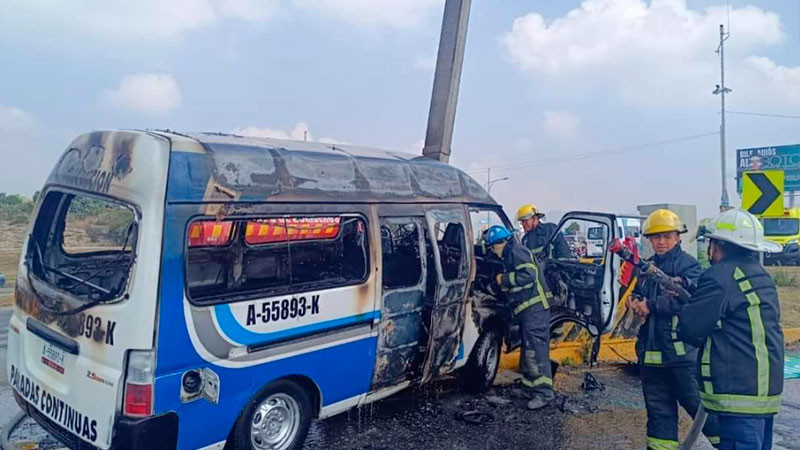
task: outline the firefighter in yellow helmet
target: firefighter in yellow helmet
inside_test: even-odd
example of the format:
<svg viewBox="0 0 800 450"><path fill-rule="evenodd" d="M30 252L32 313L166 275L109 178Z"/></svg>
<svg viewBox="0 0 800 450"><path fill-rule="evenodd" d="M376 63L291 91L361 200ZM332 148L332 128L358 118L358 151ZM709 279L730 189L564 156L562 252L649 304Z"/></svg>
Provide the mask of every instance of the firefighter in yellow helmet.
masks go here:
<svg viewBox="0 0 800 450"><path fill-rule="evenodd" d="M557 235L549 246L551 248L546 248L548 242L557 231L557 225L543 222L545 214L541 212L532 204L525 204L518 209L516 218L521 224L525 232L521 242L526 246L536 255L543 252L554 258L566 258L570 256L569 246L562 235Z"/></svg>
<svg viewBox="0 0 800 450"><path fill-rule="evenodd" d="M685 304L670 292L666 291L652 278L640 278L628 306L636 314L646 319L639 329L636 346L643 391L647 410L647 448L652 449L678 449L678 405L682 406L693 418L700 404L700 399L696 366L698 350L677 338L678 316ZM650 214L643 225L643 234L651 243L655 253L651 260L657 267L680 283L691 292L695 287L702 271L697 259L681 250L679 235L686 232L686 227L674 211L659 209ZM714 446L719 442L716 417L709 416L703 431Z"/></svg>

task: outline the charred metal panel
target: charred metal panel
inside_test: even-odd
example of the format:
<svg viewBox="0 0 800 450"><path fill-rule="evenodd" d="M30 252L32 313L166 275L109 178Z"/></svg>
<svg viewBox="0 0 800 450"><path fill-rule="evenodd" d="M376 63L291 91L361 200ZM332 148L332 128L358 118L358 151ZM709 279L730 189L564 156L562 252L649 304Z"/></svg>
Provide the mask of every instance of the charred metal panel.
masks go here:
<svg viewBox="0 0 800 450"><path fill-rule="evenodd" d="M202 133L189 135L203 145L204 151L191 153L207 159L202 167L195 163L188 164L180 159L181 150L174 151L173 160L179 172L193 171L182 176L176 172L170 176L170 183L195 183L199 179L208 179L208 184L230 194L228 202L248 201L319 202L323 201L368 202L446 202L488 204L496 204L481 186L466 174L451 166L428 158L355 146L286 141L217 134ZM170 186L170 202L212 200L207 196L200 199L182 197L182 193L196 193L196 190ZM205 175L196 171L205 170Z"/></svg>
<svg viewBox="0 0 800 450"><path fill-rule="evenodd" d="M417 289L413 289L408 291L403 290L391 291L384 296L383 305L383 313L389 315L401 314L421 308L423 305L424 299L422 290Z"/></svg>
<svg viewBox="0 0 800 450"><path fill-rule="evenodd" d="M135 131L98 131L79 136L69 145L56 164L47 181L47 185L58 185L105 194L130 201L140 206L144 200L164 195L158 188L163 187L161 179L165 170L170 146L168 140L155 134ZM159 181L154 182L154 176Z"/></svg>
<svg viewBox="0 0 800 450"><path fill-rule="evenodd" d="M467 287L475 273L471 266L473 259L473 248L467 235L469 229L467 211L462 205L446 208L436 206L426 213L430 244L433 249L437 277L426 358L424 365L422 382L425 382L452 370L456 360L466 315ZM442 251L439 247L436 234L436 224L443 222L461 224L462 254L458 276L449 280L445 278L442 260Z"/></svg>
<svg viewBox="0 0 800 450"><path fill-rule="evenodd" d="M431 301L426 298L427 266L423 230L424 225L421 217L399 218L381 218L381 226L396 224L414 224L417 230L416 235L421 273L420 280L413 286L394 289L384 288L379 329L375 371L373 375L372 388L376 389L419 377L425 353L424 349L427 342L427 324L426 303ZM386 286L386 275L382 266L383 286ZM392 238L381 233L382 241Z"/></svg>

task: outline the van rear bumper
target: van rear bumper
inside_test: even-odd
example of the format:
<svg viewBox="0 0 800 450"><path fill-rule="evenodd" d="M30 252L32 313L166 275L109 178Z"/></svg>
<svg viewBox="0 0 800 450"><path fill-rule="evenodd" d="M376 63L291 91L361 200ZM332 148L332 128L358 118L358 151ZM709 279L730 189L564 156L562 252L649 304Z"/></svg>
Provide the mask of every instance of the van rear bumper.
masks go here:
<svg viewBox="0 0 800 450"><path fill-rule="evenodd" d="M120 416L116 418L111 448L116 450L139 449L175 449L177 445L178 425L178 417L176 413L171 412L145 418L133 418ZM14 391L15 400L22 410L36 421L45 430L71 449L94 450L98 448L84 441L48 418L22 398Z"/></svg>

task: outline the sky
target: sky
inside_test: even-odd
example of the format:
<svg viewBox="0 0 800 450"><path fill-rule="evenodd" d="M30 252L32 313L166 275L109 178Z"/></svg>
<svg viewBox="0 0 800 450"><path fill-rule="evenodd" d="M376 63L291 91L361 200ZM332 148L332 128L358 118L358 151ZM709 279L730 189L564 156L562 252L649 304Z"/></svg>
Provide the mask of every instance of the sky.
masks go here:
<svg viewBox="0 0 800 450"><path fill-rule="evenodd" d="M725 44L726 85L733 90L727 97L727 181L733 205L740 202L735 190L735 149L800 143L800 119L738 114L734 112L800 116L800 0L681 0L472 0L472 4L453 142L451 162L485 184L488 175L497 180L490 193L512 214L521 203L534 203L553 216L570 209L635 213L638 204L669 203L697 204L700 218L716 213L720 197L719 97L711 94L719 79L719 24L732 32ZM230 132L248 135L351 143L421 154L427 118L444 0L141 0L134 2L30 0L0 0L0 191L30 194L39 189L62 150L79 134L96 129L140 128Z"/></svg>

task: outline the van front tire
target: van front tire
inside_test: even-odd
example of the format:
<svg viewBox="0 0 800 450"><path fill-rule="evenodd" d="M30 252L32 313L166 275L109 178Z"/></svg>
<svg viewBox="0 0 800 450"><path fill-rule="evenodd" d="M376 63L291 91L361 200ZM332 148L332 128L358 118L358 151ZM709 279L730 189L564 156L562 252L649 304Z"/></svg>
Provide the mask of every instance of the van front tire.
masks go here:
<svg viewBox="0 0 800 450"><path fill-rule="evenodd" d="M269 385L250 401L237 421L234 430L234 441L236 449L247 450L296 450L302 448L308 432L312 418L312 404L308 393L298 384L288 380L279 380Z"/></svg>
<svg viewBox="0 0 800 450"><path fill-rule="evenodd" d="M479 337L475 344L468 361L462 373L463 380L465 388L472 392L485 392L493 385L500 363L501 343L501 339L497 330L493 327L485 330Z"/></svg>

